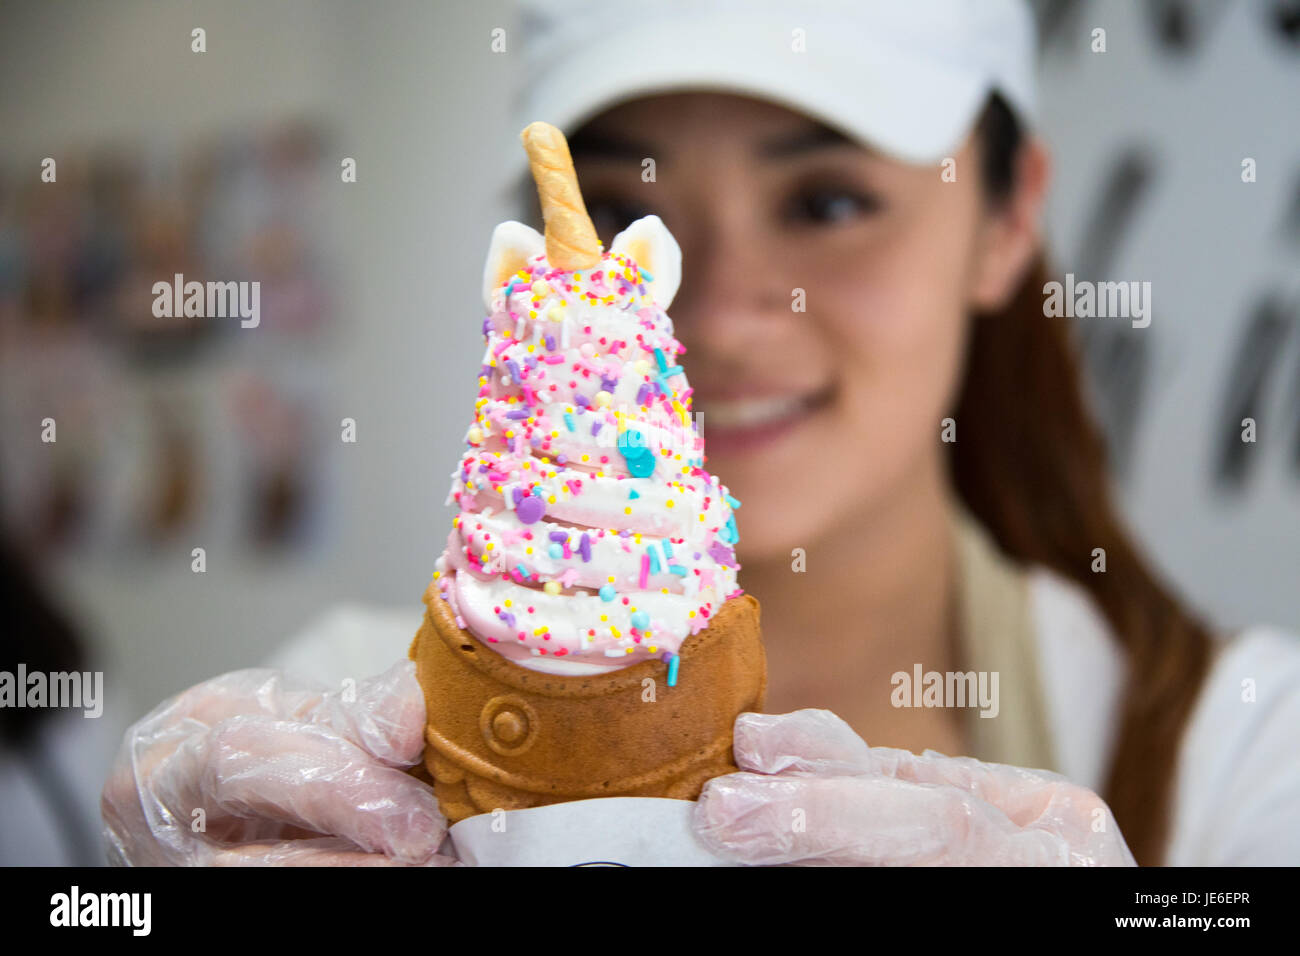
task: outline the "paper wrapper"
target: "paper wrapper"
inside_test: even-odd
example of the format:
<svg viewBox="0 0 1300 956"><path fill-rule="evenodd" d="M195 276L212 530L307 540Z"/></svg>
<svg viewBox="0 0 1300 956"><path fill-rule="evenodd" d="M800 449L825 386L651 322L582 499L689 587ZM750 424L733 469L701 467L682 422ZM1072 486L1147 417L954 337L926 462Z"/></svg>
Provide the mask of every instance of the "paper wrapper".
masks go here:
<svg viewBox="0 0 1300 956"><path fill-rule="evenodd" d="M708 626L682 643L677 686L667 686L667 663L656 658L594 676L561 676L529 670L499 655L456 624L450 608L432 583L425 595L426 617L410 648L427 708L425 766L444 814L453 823L498 809L508 811L600 797L653 797L694 800L708 779L737 770L732 758L733 726L739 713L762 710L766 688L765 656L759 635L759 602L748 593L725 602Z"/></svg>
<svg viewBox="0 0 1300 956"><path fill-rule="evenodd" d="M535 808L476 815L451 826L450 833L458 860L474 866L728 866L736 865L716 856L695 837L691 824L693 802L658 798L607 798L563 803Z"/></svg>

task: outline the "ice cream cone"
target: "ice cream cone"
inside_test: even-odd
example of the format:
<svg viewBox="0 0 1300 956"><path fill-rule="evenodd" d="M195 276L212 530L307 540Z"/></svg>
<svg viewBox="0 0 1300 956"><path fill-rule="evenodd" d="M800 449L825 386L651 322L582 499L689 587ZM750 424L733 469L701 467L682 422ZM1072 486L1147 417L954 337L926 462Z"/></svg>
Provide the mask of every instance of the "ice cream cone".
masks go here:
<svg viewBox="0 0 1300 956"><path fill-rule="evenodd" d="M553 126L534 122L523 133L546 222L545 237L520 223L501 223L494 232L484 270L485 341L474 417L448 499L458 510L425 599L427 614L410 650L427 703L425 767L446 816L454 822L479 813L606 796L697 797L708 778L733 771L732 736L736 715L761 708L767 681L757 602L738 585L736 508L741 504L704 465L704 443L690 414L692 389L677 358L685 352L666 312L681 279L680 248L655 215L634 222L602 250L583 203L564 135Z"/></svg>
<svg viewBox="0 0 1300 956"><path fill-rule="evenodd" d="M733 724L738 713L762 710L766 687L765 657L760 639L758 601L748 594L726 601L708 627L689 638L680 649L680 683L667 686L667 664L655 659L591 677L536 673L509 661L457 626L449 607L432 584L425 594L426 617L409 650L425 695L427 714L425 764L444 814L452 822L499 808L509 810L593 797L642 796L695 799L707 779L737 770L732 757Z"/></svg>

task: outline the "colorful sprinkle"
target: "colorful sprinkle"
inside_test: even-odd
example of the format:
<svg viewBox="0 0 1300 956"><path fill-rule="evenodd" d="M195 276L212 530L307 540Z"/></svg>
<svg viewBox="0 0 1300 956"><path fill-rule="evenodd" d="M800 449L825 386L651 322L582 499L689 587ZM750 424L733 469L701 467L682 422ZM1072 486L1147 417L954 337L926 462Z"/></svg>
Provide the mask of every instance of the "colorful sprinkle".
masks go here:
<svg viewBox="0 0 1300 956"><path fill-rule="evenodd" d="M516 515L523 524L534 524L545 515L545 503L538 497L534 495L529 495L518 502L515 509Z"/></svg>

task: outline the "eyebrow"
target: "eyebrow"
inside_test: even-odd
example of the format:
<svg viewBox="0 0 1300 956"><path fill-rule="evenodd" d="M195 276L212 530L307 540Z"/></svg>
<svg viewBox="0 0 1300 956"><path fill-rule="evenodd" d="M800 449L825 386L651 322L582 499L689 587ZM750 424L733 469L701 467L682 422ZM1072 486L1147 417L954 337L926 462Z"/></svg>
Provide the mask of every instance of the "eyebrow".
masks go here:
<svg viewBox="0 0 1300 956"><path fill-rule="evenodd" d="M639 161L646 157L655 155L659 152L651 144L633 140L629 140L592 130L585 130L577 133L568 141L571 154L576 157L634 160Z"/></svg>
<svg viewBox="0 0 1300 956"><path fill-rule="evenodd" d="M824 149L855 145L846 135L826 125L816 124L811 126L765 140L759 143L755 151L760 158L777 160L791 158ZM664 151L645 141L627 139L595 130L584 130L575 134L569 141L570 153L576 158L628 160L639 161L648 156L663 155Z"/></svg>
<svg viewBox="0 0 1300 956"><path fill-rule="evenodd" d="M852 141L845 135L837 130L822 124L817 124L798 131L763 141L758 148L759 156L770 159L785 159L824 149L852 145Z"/></svg>

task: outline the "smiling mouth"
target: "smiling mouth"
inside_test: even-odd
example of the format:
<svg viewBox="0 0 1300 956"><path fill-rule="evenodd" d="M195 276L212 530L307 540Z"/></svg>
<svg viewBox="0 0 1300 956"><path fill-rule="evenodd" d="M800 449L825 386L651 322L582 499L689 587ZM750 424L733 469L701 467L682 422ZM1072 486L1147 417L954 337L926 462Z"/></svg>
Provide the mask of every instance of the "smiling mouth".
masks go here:
<svg viewBox="0 0 1300 956"><path fill-rule="evenodd" d="M735 399L700 401L698 405L701 412L706 452L729 453L735 451L749 451L783 436L804 423L814 415L832 403L837 390L833 384L805 394Z"/></svg>

